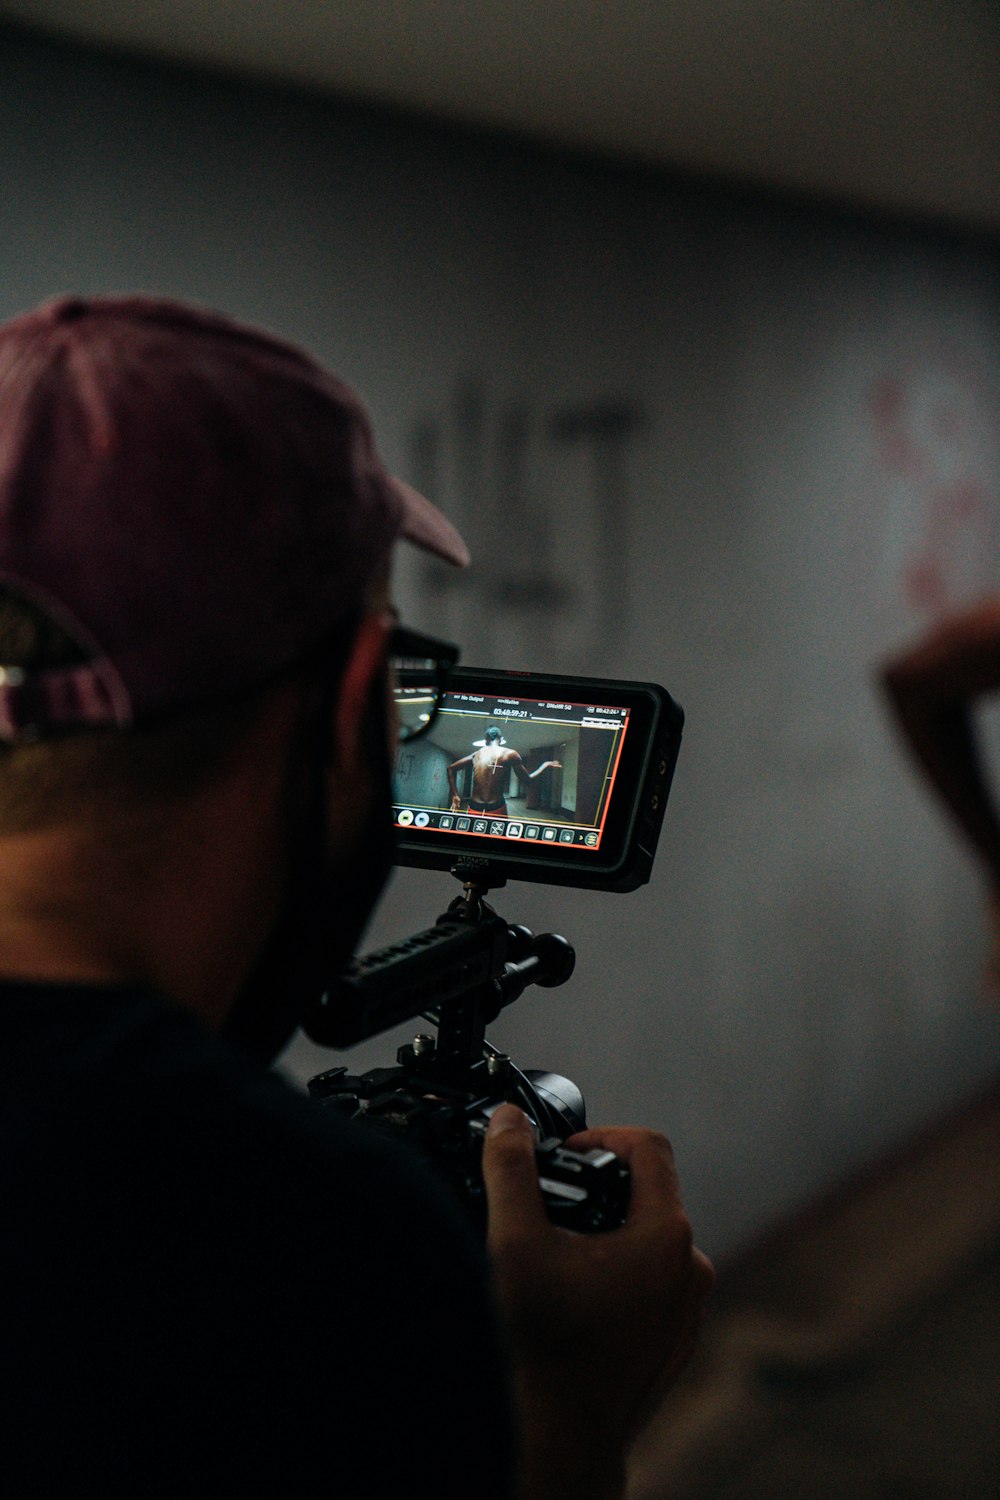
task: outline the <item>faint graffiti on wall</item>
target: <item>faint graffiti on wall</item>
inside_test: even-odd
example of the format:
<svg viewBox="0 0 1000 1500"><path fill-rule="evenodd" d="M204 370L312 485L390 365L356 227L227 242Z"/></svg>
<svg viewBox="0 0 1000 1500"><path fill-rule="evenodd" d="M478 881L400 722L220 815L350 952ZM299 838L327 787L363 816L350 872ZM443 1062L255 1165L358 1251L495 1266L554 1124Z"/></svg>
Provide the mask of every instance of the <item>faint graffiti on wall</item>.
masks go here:
<svg viewBox="0 0 1000 1500"><path fill-rule="evenodd" d="M466 536L473 554L474 568L443 581L440 568L427 568L421 582L426 601L464 643L466 659L494 660L497 636L525 662L550 661L562 670L606 667L627 623L632 501L628 477L630 449L644 426L640 408L634 402L612 397L565 404L491 395L480 381L470 378L460 384L442 412L423 415L410 428L410 474L417 486L437 499Z"/></svg>
<svg viewBox="0 0 1000 1500"><path fill-rule="evenodd" d="M910 614L933 620L998 585L997 515L1000 492L1000 399L973 361L954 351L926 351L877 381L870 396L878 459L889 482L886 534L886 565L897 602Z"/></svg>

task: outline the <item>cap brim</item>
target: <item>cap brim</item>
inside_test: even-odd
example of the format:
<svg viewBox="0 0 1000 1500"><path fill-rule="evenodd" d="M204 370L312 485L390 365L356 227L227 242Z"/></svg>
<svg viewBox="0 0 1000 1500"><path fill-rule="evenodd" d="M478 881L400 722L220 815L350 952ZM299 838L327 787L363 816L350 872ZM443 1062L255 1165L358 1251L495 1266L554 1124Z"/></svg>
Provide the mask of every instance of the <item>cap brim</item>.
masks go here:
<svg viewBox="0 0 1000 1500"><path fill-rule="evenodd" d="M407 540L458 567L466 567L472 560L467 545L450 521L422 494L394 476L389 476L390 487L401 503L403 520L400 532Z"/></svg>

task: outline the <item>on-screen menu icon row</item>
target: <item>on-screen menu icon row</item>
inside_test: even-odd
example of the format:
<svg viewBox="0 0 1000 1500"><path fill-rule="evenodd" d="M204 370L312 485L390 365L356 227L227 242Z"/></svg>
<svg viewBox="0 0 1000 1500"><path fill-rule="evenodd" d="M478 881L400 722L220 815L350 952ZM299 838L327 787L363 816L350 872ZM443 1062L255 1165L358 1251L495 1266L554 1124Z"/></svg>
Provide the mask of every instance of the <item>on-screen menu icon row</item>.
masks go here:
<svg viewBox="0 0 1000 1500"><path fill-rule="evenodd" d="M599 834L592 830L468 814L439 814L405 808L397 809L396 820L398 827L419 829L434 828L442 831L549 843L576 844L595 848L599 842Z"/></svg>

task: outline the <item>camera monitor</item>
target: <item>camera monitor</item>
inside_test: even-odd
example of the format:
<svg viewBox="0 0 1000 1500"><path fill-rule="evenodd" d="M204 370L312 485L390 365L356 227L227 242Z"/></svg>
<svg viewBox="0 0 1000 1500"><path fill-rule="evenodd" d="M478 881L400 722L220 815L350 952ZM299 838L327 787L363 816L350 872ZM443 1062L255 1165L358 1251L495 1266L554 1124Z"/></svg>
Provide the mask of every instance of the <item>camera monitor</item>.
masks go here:
<svg viewBox="0 0 1000 1500"><path fill-rule="evenodd" d="M397 864L460 870L488 887L509 878L621 891L632 890L648 881L682 734L683 712L667 692L655 684L502 672L464 668L454 671L430 732L399 747L394 776L394 816L398 838ZM432 690L417 672L406 671L396 687L400 721L416 725L429 710Z"/></svg>

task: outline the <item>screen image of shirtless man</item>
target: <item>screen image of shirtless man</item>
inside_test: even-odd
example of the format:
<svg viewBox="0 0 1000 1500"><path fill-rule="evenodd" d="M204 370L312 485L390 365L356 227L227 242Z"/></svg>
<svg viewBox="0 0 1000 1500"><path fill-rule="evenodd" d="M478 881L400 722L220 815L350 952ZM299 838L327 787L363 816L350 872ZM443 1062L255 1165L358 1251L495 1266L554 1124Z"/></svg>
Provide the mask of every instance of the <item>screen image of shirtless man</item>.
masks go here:
<svg viewBox="0 0 1000 1500"><path fill-rule="evenodd" d="M447 771L451 797L451 811L462 811L462 799L458 790L457 776L462 767L472 765L472 786L467 811L504 819L508 814L503 788L505 783L504 771L512 770L522 784L539 777L546 769L562 769L561 761L547 760L532 772L526 770L521 754L507 745L499 727L492 725L486 729L484 740L477 743L473 752L451 763Z"/></svg>

